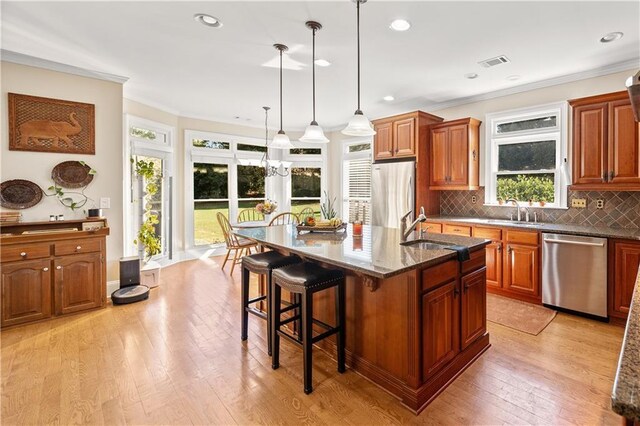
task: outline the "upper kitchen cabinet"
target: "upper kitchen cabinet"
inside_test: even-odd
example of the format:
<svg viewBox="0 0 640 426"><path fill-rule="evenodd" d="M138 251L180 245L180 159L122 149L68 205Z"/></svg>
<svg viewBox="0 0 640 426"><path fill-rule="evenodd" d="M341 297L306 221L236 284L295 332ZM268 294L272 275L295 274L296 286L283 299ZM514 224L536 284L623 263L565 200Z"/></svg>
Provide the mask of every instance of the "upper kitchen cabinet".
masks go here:
<svg viewBox="0 0 640 426"><path fill-rule="evenodd" d="M612 93L568 101L573 108L573 182L572 189L581 190L640 190L640 124L635 122L631 105L626 91Z"/></svg>
<svg viewBox="0 0 640 426"><path fill-rule="evenodd" d="M452 121L444 122L431 126L431 151L430 155L431 169L429 182L431 190L473 190L479 188L479 129L481 122L471 117Z"/></svg>
<svg viewBox="0 0 640 426"><path fill-rule="evenodd" d="M429 132L428 128L432 124L441 122L442 118L420 111L414 112L373 120L373 123L376 134L374 137L374 160L376 161L410 157L420 161L421 150L427 151Z"/></svg>

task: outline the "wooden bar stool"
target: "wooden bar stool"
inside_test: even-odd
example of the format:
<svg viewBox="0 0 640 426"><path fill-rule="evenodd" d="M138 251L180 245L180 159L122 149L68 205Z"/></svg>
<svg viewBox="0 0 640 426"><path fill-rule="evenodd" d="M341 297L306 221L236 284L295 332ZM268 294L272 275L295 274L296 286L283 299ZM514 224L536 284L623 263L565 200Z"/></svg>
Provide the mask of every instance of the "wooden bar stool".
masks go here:
<svg viewBox="0 0 640 426"><path fill-rule="evenodd" d="M259 317L267 321L267 332L268 354L271 355L272 351L271 318L271 290L272 272L274 269L301 262L300 258L294 255L288 256L279 253L275 251L269 251L261 253L253 254L242 258L242 275L241 294L242 308L241 331L241 341L247 340L248 334L248 314L250 313ZM267 286L266 293L249 300L249 286L250 272L267 276ZM267 303L267 310L266 314L250 305L265 300Z"/></svg>
<svg viewBox="0 0 640 426"><path fill-rule="evenodd" d="M279 369L279 357L280 335L303 347L304 385L304 391L307 395L312 392L312 344L337 333L337 350L338 372L343 373L345 369L345 326L346 322L345 305L345 277L343 271L325 268L311 262L303 262L285 267L273 271L271 306L272 316L271 320L273 345L272 358L272 369ZM336 286L336 326L334 327L313 318L313 295L318 292ZM284 325L301 318L301 339L280 329ZM282 309L281 292L283 288L287 290L298 297L299 302ZM302 312L282 320L282 313L295 309ZM320 326L326 330L313 338L313 323Z"/></svg>

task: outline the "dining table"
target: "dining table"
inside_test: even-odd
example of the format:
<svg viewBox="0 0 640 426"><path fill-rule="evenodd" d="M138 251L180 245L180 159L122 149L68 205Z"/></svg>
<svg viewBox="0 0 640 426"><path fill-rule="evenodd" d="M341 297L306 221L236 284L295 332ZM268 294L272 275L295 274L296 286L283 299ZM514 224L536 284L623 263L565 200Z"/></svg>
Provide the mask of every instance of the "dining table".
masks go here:
<svg viewBox="0 0 640 426"><path fill-rule="evenodd" d="M268 226L268 222L263 220L259 221L250 221L231 223L232 228L237 229L244 229L255 228L264 227Z"/></svg>

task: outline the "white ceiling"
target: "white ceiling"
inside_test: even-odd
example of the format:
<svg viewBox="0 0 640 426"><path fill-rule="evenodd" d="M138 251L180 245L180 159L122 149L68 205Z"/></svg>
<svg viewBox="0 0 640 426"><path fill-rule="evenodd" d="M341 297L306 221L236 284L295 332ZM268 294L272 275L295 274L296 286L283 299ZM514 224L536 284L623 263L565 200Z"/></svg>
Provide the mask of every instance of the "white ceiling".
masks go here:
<svg viewBox="0 0 640 426"><path fill-rule="evenodd" d="M277 53L272 43L288 44L290 64L303 64L284 72L284 130L302 129L311 120L311 32L303 23L313 18L325 27L317 33L317 56L333 62L329 68L316 67L317 85L317 121L326 128L337 128L346 122L356 108L356 68L355 3L347 0L332 2L2 2L2 49L80 67L129 77L124 95L186 116L261 126L263 104L275 108L270 127L277 126L278 69L263 64L277 65ZM429 110L441 103L630 61L640 68L640 2L556 2L408 2L371 0L361 7L362 68L362 108L369 119L418 108ZM193 15L201 11L219 17L225 26L216 30L194 22ZM488 69L480 67L478 61L504 54L513 62ZM407 33L388 30L391 19L406 18L413 24ZM614 31L624 31L623 39L606 45L598 41L604 34ZM480 75L475 81L463 78L464 74L474 72ZM393 103L381 100L384 95L394 95ZM522 75L519 81L505 80L510 75Z"/></svg>

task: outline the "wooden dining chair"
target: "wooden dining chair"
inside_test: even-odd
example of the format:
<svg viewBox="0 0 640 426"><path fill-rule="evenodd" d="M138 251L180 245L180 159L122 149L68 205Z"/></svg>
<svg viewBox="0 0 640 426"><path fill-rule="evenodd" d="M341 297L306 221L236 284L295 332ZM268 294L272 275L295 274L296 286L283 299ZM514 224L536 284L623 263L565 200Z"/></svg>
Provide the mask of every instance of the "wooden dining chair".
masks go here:
<svg viewBox="0 0 640 426"><path fill-rule="evenodd" d="M261 221L265 220L264 214L254 209L256 208L248 208L250 209L245 209L241 211L238 215L237 220L238 223L246 222Z"/></svg>
<svg viewBox="0 0 640 426"><path fill-rule="evenodd" d="M312 208L308 207L306 207L299 213L298 214L298 218L299 216L300 223L305 223L306 219L309 217L314 217L315 219L315 214Z"/></svg>
<svg viewBox="0 0 640 426"><path fill-rule="evenodd" d="M278 225L291 224L298 225L300 222L299 216L294 213L290 212L285 212L277 215L269 222L269 226Z"/></svg>
<svg viewBox="0 0 640 426"><path fill-rule="evenodd" d="M257 243L247 239L239 237L232 233L233 229L227 217L223 213L219 212L217 214L217 219L224 235L227 252L222 267L223 271L232 250L234 250L234 256L230 273L233 274L234 269L236 264L240 263L241 256L251 254L251 249L255 248L257 253Z"/></svg>

